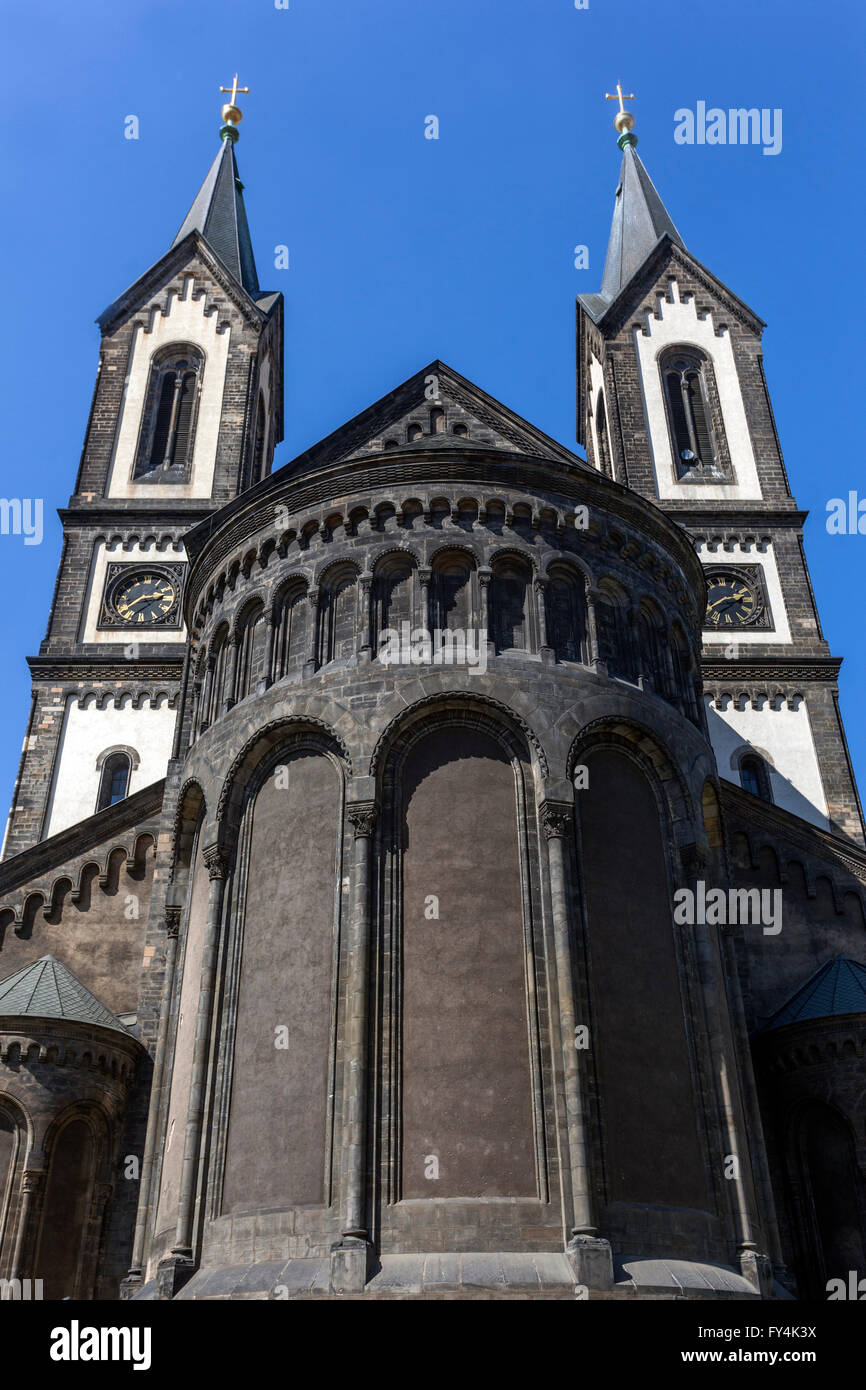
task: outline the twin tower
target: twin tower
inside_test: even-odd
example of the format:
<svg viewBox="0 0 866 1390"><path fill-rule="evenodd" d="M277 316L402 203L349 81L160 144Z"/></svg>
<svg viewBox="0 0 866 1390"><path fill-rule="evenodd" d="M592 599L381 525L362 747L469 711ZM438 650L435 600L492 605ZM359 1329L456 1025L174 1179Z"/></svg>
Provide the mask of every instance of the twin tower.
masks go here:
<svg viewBox="0 0 866 1390"><path fill-rule="evenodd" d="M828 1281L866 1270L863 1227L866 848L837 701L837 667L822 636L764 378L760 319L688 251L639 158L628 112L617 117L622 163L601 290L578 298L578 457L437 360L290 463L273 467L283 432L282 295L260 290L235 156L239 110L229 102L217 156L170 250L103 314L99 370L46 638L31 661L33 701L0 874L0 1278L41 1278L53 1298L418 1298L825 1297Z"/></svg>

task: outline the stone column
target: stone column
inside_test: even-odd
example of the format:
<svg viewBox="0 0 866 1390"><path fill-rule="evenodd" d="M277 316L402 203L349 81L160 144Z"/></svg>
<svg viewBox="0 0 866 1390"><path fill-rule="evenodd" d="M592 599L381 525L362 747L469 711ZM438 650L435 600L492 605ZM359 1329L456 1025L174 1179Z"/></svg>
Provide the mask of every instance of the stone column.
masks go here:
<svg viewBox="0 0 866 1390"><path fill-rule="evenodd" d="M603 675L607 674L606 664L602 660L598 633L597 604L599 600L598 590L593 589L587 589L586 594L587 650L587 658L589 666L597 673Z"/></svg>
<svg viewBox="0 0 866 1390"><path fill-rule="evenodd" d="M776 1279L793 1294L793 1279L784 1261L760 1107L739 976L737 957L732 928L721 931L721 945L729 998L735 1048L740 1060L740 1072L743 1079L744 1098L755 1182L760 1194L760 1201Z"/></svg>
<svg viewBox="0 0 866 1390"><path fill-rule="evenodd" d="M213 701L213 689L215 662L213 655L208 655L206 665L201 710L200 729L197 733L204 730L213 722L211 716L211 705Z"/></svg>
<svg viewBox="0 0 866 1390"><path fill-rule="evenodd" d="M612 1257L609 1242L597 1237L592 1208L587 1126L576 1039L574 980L567 851L574 838L574 807L566 803L545 801L540 808L542 828L547 842L552 915L555 949L561 1050L571 1189L571 1217L567 1250L577 1281L591 1288L611 1288L613 1281Z"/></svg>
<svg viewBox="0 0 866 1390"><path fill-rule="evenodd" d="M314 673L317 667L319 626L319 588L311 587L306 594L309 610L308 653L304 668L305 676Z"/></svg>
<svg viewBox="0 0 866 1390"><path fill-rule="evenodd" d="M539 575L534 578L533 585L537 630L538 650L543 662L550 664L555 661L555 652L553 647L549 645L548 640L546 602L546 596L549 585L549 578Z"/></svg>
<svg viewBox="0 0 866 1390"><path fill-rule="evenodd" d="M8 1280L22 1279L22 1268L26 1253L32 1210L43 1193L47 1175L46 1169L25 1169L21 1176L20 1199L15 1243Z"/></svg>
<svg viewBox="0 0 866 1390"><path fill-rule="evenodd" d="M239 643L237 634L233 634L228 641L225 669L225 693L222 705L222 714L228 712L235 703L236 695L235 690Z"/></svg>
<svg viewBox="0 0 866 1390"><path fill-rule="evenodd" d="M420 605L421 609L418 626L427 634L431 632L430 601L432 570L428 567L420 567L417 571L420 588Z"/></svg>
<svg viewBox="0 0 866 1390"><path fill-rule="evenodd" d="M211 1031L221 919L227 870L226 860L217 846L209 846L202 853L210 877L209 896L194 1044L175 1240L170 1256L161 1262L157 1274L157 1295L162 1298L172 1298L195 1269L192 1245L193 1221L203 1126Z"/></svg>
<svg viewBox="0 0 866 1390"><path fill-rule="evenodd" d="M158 1033L155 1050L145 1145L142 1161L138 1205L131 1263L128 1273L121 1285L121 1299L130 1299L143 1280L145 1244L152 1206L151 1184L153 1179L154 1155L163 1096L163 1086L168 1036L181 914L181 906L167 905L165 909L166 935L164 973L160 1000Z"/></svg>
<svg viewBox="0 0 866 1390"><path fill-rule="evenodd" d="M479 589L479 626L486 634L487 653L488 659L495 654L495 640L490 629L490 606L489 595L493 574L489 567L483 566L478 569L477 574Z"/></svg>
<svg viewBox="0 0 866 1390"><path fill-rule="evenodd" d="M330 1281L333 1292L361 1292L366 1282L369 1237L366 1208L366 1177L368 1078L368 1024L370 929L370 897L372 848L377 809L373 802L365 802L347 806L347 817L354 833L354 859L352 877L352 918L349 950L345 1055L344 1141L347 1147L345 1201L341 1241L332 1248Z"/></svg>
<svg viewBox="0 0 866 1390"><path fill-rule="evenodd" d="M359 576L360 590L360 631L359 660L363 662L371 662L373 654L374 599L373 576L371 572L364 572Z"/></svg>

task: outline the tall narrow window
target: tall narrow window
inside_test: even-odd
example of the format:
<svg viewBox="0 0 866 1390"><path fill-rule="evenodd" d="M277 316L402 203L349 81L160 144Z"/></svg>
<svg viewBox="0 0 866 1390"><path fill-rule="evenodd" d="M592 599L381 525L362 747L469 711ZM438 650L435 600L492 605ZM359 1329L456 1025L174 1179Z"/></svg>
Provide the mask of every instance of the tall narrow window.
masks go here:
<svg viewBox="0 0 866 1390"><path fill-rule="evenodd" d="M131 769L131 759L126 752L114 752L103 761L96 808L98 812L124 799L128 794Z"/></svg>
<svg viewBox="0 0 866 1390"><path fill-rule="evenodd" d="M750 753L741 757L739 765L740 782L744 790L755 796L772 803L772 797L769 774L766 762L758 755Z"/></svg>
<svg viewBox="0 0 866 1390"><path fill-rule="evenodd" d="M663 358L662 371L672 443L678 477L682 480L705 477L719 478L724 476L715 445L710 418L707 385L707 364L703 356L694 350L674 349Z"/></svg>
<svg viewBox="0 0 866 1390"><path fill-rule="evenodd" d="M492 585L492 608L493 628L497 651L513 649L530 650L530 639L528 629L528 598L531 592L532 577L530 567L517 560L506 559L495 563Z"/></svg>
<svg viewBox="0 0 866 1390"><path fill-rule="evenodd" d="M308 610L307 591L303 581L298 581L289 588L280 602L277 615L276 658L276 680L300 670L309 654L307 634Z"/></svg>
<svg viewBox="0 0 866 1390"><path fill-rule="evenodd" d="M241 700L251 693L258 675L262 656L260 638L263 631L263 606L260 604L249 609L242 619L238 633L238 652L235 683L237 700Z"/></svg>
<svg viewBox="0 0 866 1390"><path fill-rule="evenodd" d="M174 345L153 359L143 413L134 477L139 481L165 483L185 481L189 477L193 453L196 416L203 366L203 356L198 349L188 345Z"/></svg>
<svg viewBox="0 0 866 1390"><path fill-rule="evenodd" d="M263 476L265 453L266 423L264 400L263 395L259 393L252 476L252 483L258 482Z"/></svg>
<svg viewBox="0 0 866 1390"><path fill-rule="evenodd" d="M606 412L603 393L599 391L596 413L596 435L599 453L598 464L599 470L607 476L611 476L611 471L607 427Z"/></svg>

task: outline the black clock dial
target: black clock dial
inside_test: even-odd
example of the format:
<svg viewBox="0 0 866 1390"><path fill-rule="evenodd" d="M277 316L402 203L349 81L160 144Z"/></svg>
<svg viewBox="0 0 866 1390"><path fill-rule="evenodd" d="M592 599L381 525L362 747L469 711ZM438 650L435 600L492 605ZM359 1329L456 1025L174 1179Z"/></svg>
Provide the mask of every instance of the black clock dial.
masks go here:
<svg viewBox="0 0 866 1390"><path fill-rule="evenodd" d="M113 596L113 605L120 619L129 625L142 625L157 622L165 617L174 607L177 597L176 588L170 579L161 574L143 571L122 580L115 589Z"/></svg>
<svg viewBox="0 0 866 1390"><path fill-rule="evenodd" d="M753 588L743 579L734 573L710 573L707 577L708 594L705 626L719 628L729 628L747 625L758 615L760 608L758 597Z"/></svg>

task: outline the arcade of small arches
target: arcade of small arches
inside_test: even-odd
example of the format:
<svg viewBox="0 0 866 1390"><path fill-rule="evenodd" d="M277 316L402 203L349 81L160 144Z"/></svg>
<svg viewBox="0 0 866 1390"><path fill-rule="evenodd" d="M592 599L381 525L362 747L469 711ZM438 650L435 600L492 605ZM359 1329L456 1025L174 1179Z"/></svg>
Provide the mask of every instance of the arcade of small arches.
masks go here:
<svg viewBox="0 0 866 1390"><path fill-rule="evenodd" d="M548 557L542 568L518 549L493 553L489 565L480 565L471 548L445 545L425 567L412 552L402 548L384 552L366 573L353 558L335 562L317 576L302 572L276 573L269 590L243 594L232 616L215 615L202 638L194 670L192 729L198 735L238 702L284 679L299 680L335 663L375 661L383 633L407 625L414 631L486 631L490 655L525 657L591 669L635 684L660 696L698 725L698 669L695 649L680 618L669 619L656 595L630 596L621 580L607 573L595 583L589 571L571 555Z"/></svg>

